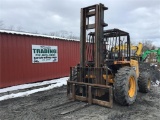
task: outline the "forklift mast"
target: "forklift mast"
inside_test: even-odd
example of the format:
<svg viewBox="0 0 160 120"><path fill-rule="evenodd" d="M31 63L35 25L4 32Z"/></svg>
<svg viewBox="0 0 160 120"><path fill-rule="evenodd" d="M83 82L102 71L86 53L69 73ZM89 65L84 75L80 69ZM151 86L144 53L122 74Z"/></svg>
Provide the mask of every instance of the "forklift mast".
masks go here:
<svg viewBox="0 0 160 120"><path fill-rule="evenodd" d="M102 4L98 4L84 8L81 8L81 17L80 34L80 67L86 67L87 58L86 51L86 46L89 42L93 45L92 56L92 62L94 62L96 68L97 67L101 67L101 66L103 62L102 53L103 55L103 47L102 47L104 35L103 34L103 28L108 25L105 23L104 22L104 10L105 10L109 9ZM93 40L92 41L87 41L87 30L89 29L93 29L95 31L95 35ZM91 24L90 22L90 18L93 17L95 18L95 20L94 24Z"/></svg>

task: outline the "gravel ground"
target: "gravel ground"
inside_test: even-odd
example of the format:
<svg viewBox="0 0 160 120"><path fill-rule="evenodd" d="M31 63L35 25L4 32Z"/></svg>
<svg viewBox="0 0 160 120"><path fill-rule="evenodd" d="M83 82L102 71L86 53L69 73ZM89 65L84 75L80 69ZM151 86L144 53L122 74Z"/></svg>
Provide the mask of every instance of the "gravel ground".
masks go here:
<svg viewBox="0 0 160 120"><path fill-rule="evenodd" d="M133 105L129 106L121 106L114 102L113 108L112 109L96 105L92 105L70 113L68 114L63 114L61 113L65 113L66 110L69 110L73 108L78 107L86 104L83 102L72 102L58 107L56 106L69 101L66 96L66 86L62 86L62 87L52 89L52 90L36 93L31 95L27 97L20 98L16 98L3 101L0 102L0 120L65 120L118 120L160 120L160 87L152 87L151 92L150 92L146 94L138 93L137 99L135 103Z"/></svg>

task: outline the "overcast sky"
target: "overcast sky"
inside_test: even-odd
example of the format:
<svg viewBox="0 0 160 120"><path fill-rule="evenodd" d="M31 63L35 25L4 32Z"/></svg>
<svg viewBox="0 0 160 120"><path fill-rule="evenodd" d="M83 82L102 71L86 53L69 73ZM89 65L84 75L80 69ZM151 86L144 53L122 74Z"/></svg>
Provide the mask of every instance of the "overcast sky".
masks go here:
<svg viewBox="0 0 160 120"><path fill-rule="evenodd" d="M129 32L133 43L134 40L135 42L145 40L151 40L156 45L160 46L160 0L0 0L0 17L1 25L3 23L3 28L7 28L22 29L23 31L34 32L38 31L38 33L48 33L61 30L65 30L73 32L74 35L79 36L80 32L80 8L95 4L102 3L109 8L105 13L105 20L109 26L105 29L113 28L117 28L125 30Z"/></svg>

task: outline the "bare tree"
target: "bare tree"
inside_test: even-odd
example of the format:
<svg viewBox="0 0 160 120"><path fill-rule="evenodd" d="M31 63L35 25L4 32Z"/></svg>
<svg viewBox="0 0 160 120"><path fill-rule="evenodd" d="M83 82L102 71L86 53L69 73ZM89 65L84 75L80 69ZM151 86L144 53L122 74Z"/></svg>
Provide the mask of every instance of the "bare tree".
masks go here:
<svg viewBox="0 0 160 120"><path fill-rule="evenodd" d="M13 31L15 27L12 25L10 25L7 29L12 31L12 29Z"/></svg>
<svg viewBox="0 0 160 120"><path fill-rule="evenodd" d="M37 30L32 33L37 34L38 34L38 31Z"/></svg>
<svg viewBox="0 0 160 120"><path fill-rule="evenodd" d="M50 34L51 36L55 36L64 38L68 38L68 31L62 30L54 32L52 32Z"/></svg>
<svg viewBox="0 0 160 120"><path fill-rule="evenodd" d="M147 41L143 41L143 52L145 52L147 50L155 50L156 48L155 44L154 46L153 43L153 42L149 40L145 40ZM154 60L156 56L156 54L154 53L152 53L148 55L148 60L151 64L151 62L156 62Z"/></svg>
<svg viewBox="0 0 160 120"><path fill-rule="evenodd" d="M59 30L61 31L52 32L51 31L49 35L54 36L65 38L72 39L79 39L79 37L74 35L73 32L64 30Z"/></svg>
<svg viewBox="0 0 160 120"><path fill-rule="evenodd" d="M143 43L143 51L150 50L152 49L153 45L152 41L150 40L144 40Z"/></svg>
<svg viewBox="0 0 160 120"><path fill-rule="evenodd" d="M43 33L43 35L49 35L47 33Z"/></svg>
<svg viewBox="0 0 160 120"><path fill-rule="evenodd" d="M1 19L0 22L0 29L4 29L4 23Z"/></svg>
<svg viewBox="0 0 160 120"><path fill-rule="evenodd" d="M50 32L50 34L48 35L55 36L55 32Z"/></svg>
<svg viewBox="0 0 160 120"><path fill-rule="evenodd" d="M59 31L60 37L67 38L68 34L68 31L64 30L60 30L62 31Z"/></svg>
<svg viewBox="0 0 160 120"><path fill-rule="evenodd" d="M21 32L23 28L20 26L18 26L17 29L17 31Z"/></svg>
<svg viewBox="0 0 160 120"><path fill-rule="evenodd" d="M50 32L50 34L48 35L60 37L60 32L58 31L54 32Z"/></svg>

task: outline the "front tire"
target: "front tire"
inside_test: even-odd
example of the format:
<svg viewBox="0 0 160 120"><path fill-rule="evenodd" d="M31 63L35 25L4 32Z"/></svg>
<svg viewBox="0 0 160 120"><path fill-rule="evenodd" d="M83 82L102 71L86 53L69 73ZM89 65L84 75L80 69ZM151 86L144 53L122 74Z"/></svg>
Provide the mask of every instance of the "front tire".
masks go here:
<svg viewBox="0 0 160 120"><path fill-rule="evenodd" d="M136 99L137 93L137 79L135 71L130 67L126 66L127 67L120 68L116 74L115 76L114 89L114 97L117 103L121 104L122 105L130 105L134 103Z"/></svg>

